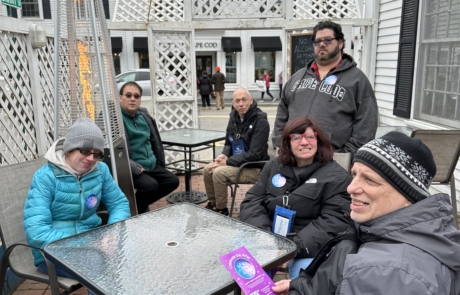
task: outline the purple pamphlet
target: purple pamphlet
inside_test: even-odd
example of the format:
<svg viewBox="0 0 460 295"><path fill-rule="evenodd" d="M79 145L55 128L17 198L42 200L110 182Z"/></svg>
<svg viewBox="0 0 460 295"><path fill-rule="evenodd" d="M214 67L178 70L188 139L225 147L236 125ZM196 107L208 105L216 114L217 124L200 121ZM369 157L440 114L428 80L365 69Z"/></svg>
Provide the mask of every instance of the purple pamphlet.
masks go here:
<svg viewBox="0 0 460 295"><path fill-rule="evenodd" d="M246 295L257 295L276 294L272 291L272 287L276 286L259 264L243 245L242 247L220 257L220 260Z"/></svg>

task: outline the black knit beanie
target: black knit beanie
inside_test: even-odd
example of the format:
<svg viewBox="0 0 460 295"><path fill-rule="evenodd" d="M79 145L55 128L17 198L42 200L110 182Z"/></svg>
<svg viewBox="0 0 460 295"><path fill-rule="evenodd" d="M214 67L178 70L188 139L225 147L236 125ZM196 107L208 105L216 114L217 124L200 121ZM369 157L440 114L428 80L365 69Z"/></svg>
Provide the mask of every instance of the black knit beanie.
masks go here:
<svg viewBox="0 0 460 295"><path fill-rule="evenodd" d="M386 180L406 198L412 203L415 203L429 197L429 187L433 178L436 173L436 167L433 156L429 148L422 142L419 139L411 138L399 132L391 132L379 138L373 140L366 144L357 151L354 158L354 162L361 162L372 169Z"/></svg>

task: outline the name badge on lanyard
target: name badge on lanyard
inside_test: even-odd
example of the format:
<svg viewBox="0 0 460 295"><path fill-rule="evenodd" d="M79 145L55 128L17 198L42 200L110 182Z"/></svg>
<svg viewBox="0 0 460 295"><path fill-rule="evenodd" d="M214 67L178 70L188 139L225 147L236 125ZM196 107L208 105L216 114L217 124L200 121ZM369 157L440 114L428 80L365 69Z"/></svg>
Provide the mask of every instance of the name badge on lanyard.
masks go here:
<svg viewBox="0 0 460 295"><path fill-rule="evenodd" d="M275 211L274 218L272 226L272 232L279 235L286 237L287 234L291 232L292 225L297 211L290 210L289 202L289 196L284 194L283 199L283 207L277 205Z"/></svg>
<svg viewBox="0 0 460 295"><path fill-rule="evenodd" d="M241 154L245 153L244 144L244 140L240 138L240 134L237 134L234 140L230 134L229 137L228 137L232 147L232 154L235 155Z"/></svg>

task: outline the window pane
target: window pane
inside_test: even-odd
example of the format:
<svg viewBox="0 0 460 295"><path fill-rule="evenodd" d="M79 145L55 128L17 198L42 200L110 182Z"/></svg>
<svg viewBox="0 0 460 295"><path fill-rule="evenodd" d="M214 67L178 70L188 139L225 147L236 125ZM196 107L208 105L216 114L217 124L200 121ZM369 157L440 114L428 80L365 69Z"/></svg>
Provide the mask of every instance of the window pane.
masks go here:
<svg viewBox="0 0 460 295"><path fill-rule="evenodd" d="M22 16L26 18L27 17L39 17L39 11L38 0L22 0Z"/></svg>
<svg viewBox="0 0 460 295"><path fill-rule="evenodd" d="M442 46L441 44L440 50L438 54L438 64L441 65L448 65L449 57L449 50L450 44L443 44Z"/></svg>
<svg viewBox="0 0 460 295"><path fill-rule="evenodd" d="M432 65L436 65L437 63L437 52L438 50L437 45L431 44L429 45L428 46L428 59L427 64Z"/></svg>
<svg viewBox="0 0 460 295"><path fill-rule="evenodd" d="M424 89L428 90L432 90L434 89L435 73L435 67L427 67L426 69L425 84Z"/></svg>
<svg viewBox="0 0 460 295"><path fill-rule="evenodd" d="M448 31L448 37L453 38L459 37L460 21L460 11L457 10L457 11L451 13L450 16L450 21Z"/></svg>
<svg viewBox="0 0 460 295"><path fill-rule="evenodd" d="M431 114L433 92L429 91L425 91L424 96L422 102L422 113L429 115Z"/></svg>
<svg viewBox="0 0 460 295"><path fill-rule="evenodd" d="M226 53L225 58L226 56L226 83L237 83L237 62L236 57L237 59L237 54L235 53Z"/></svg>
<svg viewBox="0 0 460 295"><path fill-rule="evenodd" d="M447 94L446 99L445 118L447 119L454 120L455 118L456 103L457 99L457 95L448 95Z"/></svg>
<svg viewBox="0 0 460 295"><path fill-rule="evenodd" d="M138 72L137 75L138 75L137 77L137 81L143 81L150 80L150 72Z"/></svg>
<svg viewBox="0 0 460 295"><path fill-rule="evenodd" d="M443 67L438 67L438 71L436 77L435 85L435 90L442 91L446 90L445 89L445 87L447 72L447 68Z"/></svg>
<svg viewBox="0 0 460 295"><path fill-rule="evenodd" d="M433 15L429 15L425 16L425 26L424 31L425 31L424 35L426 39L431 39L435 38L436 22L437 15L435 14L431 14Z"/></svg>
<svg viewBox="0 0 460 295"><path fill-rule="evenodd" d="M444 94L442 93L435 93L434 108L433 116L434 115L438 117L442 117L444 102Z"/></svg>
<svg viewBox="0 0 460 295"><path fill-rule="evenodd" d="M254 70L255 68L254 78L254 82L257 80L262 80L262 78L264 74L264 70L268 70L268 73L270 77L270 81L273 82L275 81L274 73L275 71L275 62L276 62L275 58L276 52L256 52L255 55L255 63Z"/></svg>
<svg viewBox="0 0 460 295"><path fill-rule="evenodd" d="M437 38L441 38L446 37L447 27L448 13L440 13L437 18L436 39Z"/></svg>

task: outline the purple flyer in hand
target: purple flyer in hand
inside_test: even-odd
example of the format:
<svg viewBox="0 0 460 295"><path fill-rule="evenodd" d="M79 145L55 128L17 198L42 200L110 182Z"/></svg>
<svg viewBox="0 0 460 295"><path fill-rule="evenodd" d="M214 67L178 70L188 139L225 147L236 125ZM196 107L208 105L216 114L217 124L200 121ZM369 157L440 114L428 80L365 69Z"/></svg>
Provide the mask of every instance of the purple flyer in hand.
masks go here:
<svg viewBox="0 0 460 295"><path fill-rule="evenodd" d="M272 287L276 286L259 264L243 245L242 247L220 257L220 260L246 295L257 295L276 294L272 291Z"/></svg>

